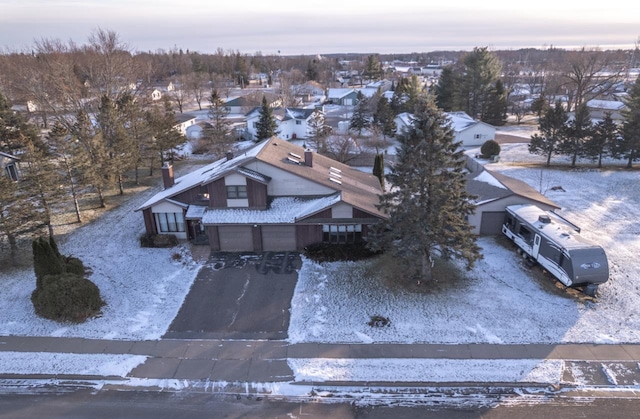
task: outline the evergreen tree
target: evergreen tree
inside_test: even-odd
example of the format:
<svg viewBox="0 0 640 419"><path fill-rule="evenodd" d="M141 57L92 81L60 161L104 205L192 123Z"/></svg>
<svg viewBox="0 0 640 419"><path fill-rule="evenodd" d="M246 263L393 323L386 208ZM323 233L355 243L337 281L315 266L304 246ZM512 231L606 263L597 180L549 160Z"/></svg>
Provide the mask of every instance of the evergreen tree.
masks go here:
<svg viewBox="0 0 640 419"><path fill-rule="evenodd" d="M549 106L546 100L543 95L540 95L536 98L535 98L531 105L531 111L535 113L539 119L542 117L549 107Z"/></svg>
<svg viewBox="0 0 640 419"><path fill-rule="evenodd" d="M632 168L633 162L640 159L640 78L638 78L630 90L628 96L624 101L626 108L621 112L625 119L622 128L622 136L621 140L616 148L616 155L627 159L627 168Z"/></svg>
<svg viewBox="0 0 640 419"><path fill-rule="evenodd" d="M208 116L211 122L211 126L204 130L203 135L204 139L210 144L212 152L217 156L221 156L229 150L233 142L231 123L228 117L230 111L216 89L211 92Z"/></svg>
<svg viewBox="0 0 640 419"><path fill-rule="evenodd" d="M18 266L18 244L17 240L20 235L29 231L34 227L34 222L37 226L37 214L35 204L20 187L23 183L13 181L7 176L0 175L0 237L5 236L8 242L12 266Z"/></svg>
<svg viewBox="0 0 640 419"><path fill-rule="evenodd" d="M186 139L184 135L174 128L176 121L175 114L168 99L164 99L162 109L155 107L147 112L146 116L153 139L154 150L160 158L160 168L166 160L173 162L174 154L174 150L181 147L185 143Z"/></svg>
<svg viewBox="0 0 640 419"><path fill-rule="evenodd" d="M453 66L450 65L443 68L435 88L436 103L439 108L444 111L447 112L455 111L457 102L456 95L456 90L458 83L456 79L456 75L454 72Z"/></svg>
<svg viewBox="0 0 640 419"><path fill-rule="evenodd" d="M308 63L306 73L306 77L308 81L317 81L319 77L318 65L315 59L308 61Z"/></svg>
<svg viewBox="0 0 640 419"><path fill-rule="evenodd" d="M545 112L539 123L539 128L540 134L534 134L531 138L528 148L531 154L542 155L546 157L546 165L549 166L552 156L559 153L561 143L563 142L566 135L566 128L567 114L561 102L557 101L554 107L549 107Z"/></svg>
<svg viewBox="0 0 640 419"><path fill-rule="evenodd" d="M259 119L256 124L256 128L257 132L256 136L258 142L268 139L272 137L278 133L277 129L278 127L277 123L273 115L272 108L268 104L265 96L263 96L261 108L259 112Z"/></svg>
<svg viewBox="0 0 640 419"><path fill-rule="evenodd" d="M571 156L571 167L576 167L577 156L586 154L584 148L584 143L589 141L593 128L589 111L585 102L584 104L579 105L574 114L574 118L567 123L566 131L566 135L560 145L560 150L563 154L567 154Z"/></svg>
<svg viewBox="0 0 640 419"><path fill-rule="evenodd" d="M64 183L73 204L77 222L81 223L82 219L79 202L81 188L80 181L80 170L83 164L79 159L79 144L70 140L68 131L61 123L55 122L47 137L48 142L55 150L55 154L59 161L65 182Z"/></svg>
<svg viewBox="0 0 640 419"><path fill-rule="evenodd" d="M602 120L596 123L593 128L593 132L591 136L584 145L584 149L585 155L593 160L597 160L599 169L602 167L602 158L606 155L610 155L618 140L620 135L618 127L611 117L611 112L607 112Z"/></svg>
<svg viewBox="0 0 640 419"><path fill-rule="evenodd" d="M373 123L380 131L384 137L390 137L394 136L397 128L395 121L393 110L392 110L388 100L384 97L381 97L377 103L376 110L373 116Z"/></svg>
<svg viewBox="0 0 640 419"><path fill-rule="evenodd" d="M36 278L36 289L42 289L44 285L43 281L46 275L58 275L65 272L65 264L63 259L59 253L51 245L49 240L40 237L32 241L32 245L34 266L34 270Z"/></svg>
<svg viewBox="0 0 640 419"><path fill-rule="evenodd" d="M373 170L373 175L377 177L383 190L384 190L385 186L385 182L384 177L385 177L384 168L384 155L381 153L377 153L375 156Z"/></svg>
<svg viewBox="0 0 640 419"><path fill-rule="evenodd" d="M494 89L490 91L488 99L487 109L485 117L483 121L495 126L504 126L507 120L507 110L508 106L507 97L507 93L501 80L497 79Z"/></svg>
<svg viewBox="0 0 640 419"><path fill-rule="evenodd" d="M464 154L454 142L454 133L446 118L429 97L418 99L413 124L406 136L401 137L396 162L386 179L390 186L390 191L381 196L379 208L387 213L389 218L377 226L370 238L370 248L375 251L389 250L405 264L418 267L416 274L419 279L432 280L432 264L437 254L444 258L454 257L464 259L470 269L476 260L481 257L467 218L475 209L470 195L466 191Z"/></svg>
<svg viewBox="0 0 640 419"><path fill-rule="evenodd" d="M327 124L324 113L319 111L315 111L308 121L308 133L306 142L312 145L318 153L324 154L328 151L327 139L333 128Z"/></svg>
<svg viewBox="0 0 640 419"><path fill-rule="evenodd" d="M457 76L459 80L456 97L462 102L457 107L465 112L474 118L478 117L484 121L487 116L487 112L491 94L502 71L502 67L500 62L496 55L490 52L487 47L475 47L472 52L466 54L461 60L461 65L455 68L458 72Z"/></svg>
<svg viewBox="0 0 640 419"><path fill-rule="evenodd" d="M377 55L369 55L367 58L367 62L365 67L364 74L365 79L370 80L378 80L382 77L383 73L382 66L379 61Z"/></svg>
<svg viewBox="0 0 640 419"><path fill-rule="evenodd" d="M349 125L349 130L357 133L358 136L361 136L363 130L368 129L371 125L371 120L369 112L368 101L361 92L358 92L357 97L357 104L354 109Z"/></svg>
<svg viewBox="0 0 640 419"><path fill-rule="evenodd" d="M53 236L52 213L53 205L59 201L63 194L63 190L60 189L63 179L56 163L55 158L48 145L38 138L28 137L23 137L25 154L22 157L22 171L21 186L29 197L36 203L36 207L39 209L37 218L48 228L49 236Z"/></svg>
<svg viewBox="0 0 640 419"><path fill-rule="evenodd" d="M82 180L92 186L98 196L100 207L104 208L106 204L104 193L108 186L108 181L110 170L108 153L101 133L96 132L88 114L83 111L79 111L76 116L76 123L71 127L71 142L76 142L81 146L75 151L78 153L77 160L81 166L79 169Z"/></svg>

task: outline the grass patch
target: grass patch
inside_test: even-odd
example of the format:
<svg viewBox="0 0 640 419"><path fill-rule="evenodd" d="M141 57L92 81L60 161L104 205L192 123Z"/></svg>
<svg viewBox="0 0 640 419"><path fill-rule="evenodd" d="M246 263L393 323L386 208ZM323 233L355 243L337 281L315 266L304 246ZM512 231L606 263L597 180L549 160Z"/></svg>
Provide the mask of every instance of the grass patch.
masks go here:
<svg viewBox="0 0 640 419"><path fill-rule="evenodd" d="M468 277L467 277L464 270L452 260L436 259L433 268L433 275L434 279L430 281L426 281L416 276L416 267L421 261L417 259L412 263L399 259L388 253L384 253L376 258L368 265L366 274L377 279L386 287L392 290L401 290L416 293L439 293L444 291L465 288Z"/></svg>

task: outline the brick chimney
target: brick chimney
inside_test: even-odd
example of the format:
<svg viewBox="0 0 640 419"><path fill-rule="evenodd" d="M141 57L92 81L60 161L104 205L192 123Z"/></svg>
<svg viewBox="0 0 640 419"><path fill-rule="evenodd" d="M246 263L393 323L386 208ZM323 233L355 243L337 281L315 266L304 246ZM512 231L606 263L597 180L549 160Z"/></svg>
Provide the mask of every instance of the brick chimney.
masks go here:
<svg viewBox="0 0 640 419"><path fill-rule="evenodd" d="M232 160L234 157L234 155L232 151L227 151L226 153L226 157L227 161Z"/></svg>
<svg viewBox="0 0 640 419"><path fill-rule="evenodd" d="M304 153L304 163L306 166L311 167L313 166L313 153L310 149L306 149Z"/></svg>
<svg viewBox="0 0 640 419"><path fill-rule="evenodd" d="M174 176L173 167L170 163L166 162L165 162L162 168L162 175L163 179L164 189L167 189L174 185Z"/></svg>

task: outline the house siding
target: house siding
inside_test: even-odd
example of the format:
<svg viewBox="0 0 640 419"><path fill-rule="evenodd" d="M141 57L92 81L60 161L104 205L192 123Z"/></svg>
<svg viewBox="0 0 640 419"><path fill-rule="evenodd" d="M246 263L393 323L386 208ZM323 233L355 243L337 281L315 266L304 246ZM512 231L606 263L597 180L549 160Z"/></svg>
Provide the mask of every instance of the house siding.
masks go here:
<svg viewBox="0 0 640 419"><path fill-rule="evenodd" d="M296 225L296 234L297 250L304 250L305 247L314 244L322 242L323 235L322 230L322 225Z"/></svg>
<svg viewBox="0 0 640 419"><path fill-rule="evenodd" d="M227 207L226 187L224 177L209 184L210 202L209 206L213 208L222 208Z"/></svg>
<svg viewBox="0 0 640 419"><path fill-rule="evenodd" d="M371 214L353 207L353 209L352 218L357 219L370 219L374 222L380 219L377 217Z"/></svg>
<svg viewBox="0 0 640 419"><path fill-rule="evenodd" d="M143 215L145 227L146 232L149 234L157 234L157 231L151 208L146 208L148 209L143 210Z"/></svg>
<svg viewBox="0 0 640 419"><path fill-rule="evenodd" d="M266 185L248 178L247 179L247 193L248 197L249 207L264 209L268 208L267 207L267 187Z"/></svg>
<svg viewBox="0 0 640 419"><path fill-rule="evenodd" d="M212 251L219 251L220 249L220 244L218 231L218 227L216 226L207 226L207 231L209 238L209 245Z"/></svg>

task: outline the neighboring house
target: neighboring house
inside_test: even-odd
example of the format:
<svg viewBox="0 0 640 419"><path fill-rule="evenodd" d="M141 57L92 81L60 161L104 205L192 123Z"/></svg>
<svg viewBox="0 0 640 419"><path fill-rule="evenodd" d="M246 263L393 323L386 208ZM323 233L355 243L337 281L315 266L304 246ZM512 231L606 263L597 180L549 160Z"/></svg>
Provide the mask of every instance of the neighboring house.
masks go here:
<svg viewBox="0 0 640 419"><path fill-rule="evenodd" d="M451 126L454 130L456 142L461 142L463 147L467 147L480 146L489 140L494 140L495 138L496 128L489 124L474 119L464 112L449 112L445 114L451 122Z"/></svg>
<svg viewBox="0 0 640 419"><path fill-rule="evenodd" d="M11 180L16 181L20 180L20 174L19 165L20 159L8 153L0 152L0 176L8 176Z"/></svg>
<svg viewBox="0 0 640 419"><path fill-rule="evenodd" d="M454 141L461 143L462 147L474 147L481 146L486 141L495 139L496 128L491 125L480 121L476 121L464 112L450 112L445 114L451 124L455 136ZM412 115L408 113L400 113L395 119L397 129L395 134L400 135L408 129L412 123Z"/></svg>
<svg viewBox="0 0 640 419"><path fill-rule="evenodd" d="M234 157L231 155L174 180L172 166L165 166L163 170L164 190L155 195L136 210L142 212L147 233L173 234L180 238L208 244L215 251L296 251L317 243L351 243L365 241L371 225L386 217L377 207L382 190L376 177L278 138L274 137L264 141Z"/></svg>
<svg viewBox="0 0 640 419"><path fill-rule="evenodd" d="M175 117L176 123L173 128L177 130L182 134L186 136L188 128L196 124L196 117L190 114L176 114Z"/></svg>
<svg viewBox="0 0 640 419"><path fill-rule="evenodd" d="M313 103L320 104L324 103L327 99L324 87L317 82L313 81L309 81L303 84L294 86L291 87L291 91L294 96L294 100L302 104L307 103Z"/></svg>
<svg viewBox="0 0 640 419"><path fill-rule="evenodd" d="M153 101L156 101L161 99L162 98L162 94L160 90L159 89L155 89L151 92L150 96Z"/></svg>
<svg viewBox="0 0 640 419"><path fill-rule="evenodd" d="M278 137L285 139L307 139L311 131L311 120L318 116L323 117L324 115L321 110L317 109L299 108L276 108L271 112L277 123ZM261 107L256 107L246 114L246 120L247 132L251 140L257 137L257 123L260 118L260 113Z"/></svg>
<svg viewBox="0 0 640 419"><path fill-rule="evenodd" d="M545 210L557 210L561 207L524 182L493 171L487 170L479 163L467 155L467 168L469 172L466 177L467 191L476 197L474 201L476 205L475 213L468 216L469 223L473 228L472 232L479 235L500 235L505 216L505 208L510 205L523 204L533 204Z"/></svg>
<svg viewBox="0 0 640 419"><path fill-rule="evenodd" d="M330 103L339 105L348 106L353 106L357 105L357 92L355 89L345 88L329 88L327 94L327 99Z"/></svg>
<svg viewBox="0 0 640 419"><path fill-rule="evenodd" d="M625 105L622 101L606 100L600 100L595 99L589 100L586 104L587 108L588 108L591 119L598 120L602 120L607 112L611 114L611 118L615 121L620 122L624 121L624 118L621 113L625 107Z"/></svg>
<svg viewBox="0 0 640 419"><path fill-rule="evenodd" d="M230 114L245 114L259 104L262 98L254 97L239 96L227 99L225 103L226 108ZM272 94L265 94L264 96L267 100L268 106L274 108L281 105L281 100L276 96Z"/></svg>

